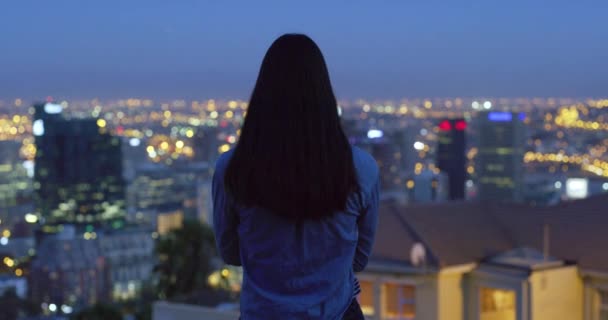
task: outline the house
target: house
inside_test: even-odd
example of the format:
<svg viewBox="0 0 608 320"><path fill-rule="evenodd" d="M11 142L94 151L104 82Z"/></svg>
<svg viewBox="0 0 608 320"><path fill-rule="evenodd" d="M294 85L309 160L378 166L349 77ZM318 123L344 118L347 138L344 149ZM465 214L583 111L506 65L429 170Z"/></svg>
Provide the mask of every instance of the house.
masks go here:
<svg viewBox="0 0 608 320"><path fill-rule="evenodd" d="M468 202L405 206L393 202L383 203L380 210L379 230L369 267L359 277L363 291L359 299L367 319L494 320L541 320L545 319L594 320L608 319L608 195L574 202L569 202L550 207L535 207L523 205L499 205Z"/></svg>

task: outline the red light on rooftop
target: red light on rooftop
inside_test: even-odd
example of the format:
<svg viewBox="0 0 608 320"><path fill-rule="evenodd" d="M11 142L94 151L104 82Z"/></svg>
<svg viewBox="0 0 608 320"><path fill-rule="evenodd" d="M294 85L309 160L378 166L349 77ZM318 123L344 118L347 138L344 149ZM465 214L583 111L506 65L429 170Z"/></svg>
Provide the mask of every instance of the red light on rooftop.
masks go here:
<svg viewBox="0 0 608 320"><path fill-rule="evenodd" d="M51 96L47 96L46 98L46 102L49 102L47 103L53 102L53 97Z"/></svg>
<svg viewBox="0 0 608 320"><path fill-rule="evenodd" d="M452 126L449 120L443 120L439 125L439 129L443 131L448 131L452 130Z"/></svg>
<svg viewBox="0 0 608 320"><path fill-rule="evenodd" d="M118 135L122 135L124 132L125 131L123 126L118 126L116 130L116 131Z"/></svg>
<svg viewBox="0 0 608 320"><path fill-rule="evenodd" d="M460 120L461 121L457 121L455 125L456 130L461 131L462 131L466 130L467 126L467 125L466 121Z"/></svg>

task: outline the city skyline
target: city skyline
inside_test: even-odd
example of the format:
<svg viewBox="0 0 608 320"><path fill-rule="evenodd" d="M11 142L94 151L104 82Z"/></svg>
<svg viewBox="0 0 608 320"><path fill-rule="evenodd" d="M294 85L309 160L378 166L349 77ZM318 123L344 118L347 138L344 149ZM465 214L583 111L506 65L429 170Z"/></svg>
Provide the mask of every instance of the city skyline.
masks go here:
<svg viewBox="0 0 608 320"><path fill-rule="evenodd" d="M460 6L443 4L438 1L424 4L388 2L382 4L342 3L298 5L269 1L264 4L240 2L228 4L187 1L176 4L157 1L93 4L84 4L71 0L49 3L24 2L0 5L0 27L9 31L2 41L4 49L0 62L0 97L37 97L55 96L68 98L148 96L158 99L179 97L192 98L211 96L246 99L252 88L263 54L277 36L286 32L300 32L308 34L317 42L326 56L337 96L353 99L363 97L379 98L453 96L601 96L607 84L608 63L597 53L605 51L608 31L602 24L606 2L590 1L583 4L555 1L548 6L532 1L514 1L507 5L475 1Z"/></svg>

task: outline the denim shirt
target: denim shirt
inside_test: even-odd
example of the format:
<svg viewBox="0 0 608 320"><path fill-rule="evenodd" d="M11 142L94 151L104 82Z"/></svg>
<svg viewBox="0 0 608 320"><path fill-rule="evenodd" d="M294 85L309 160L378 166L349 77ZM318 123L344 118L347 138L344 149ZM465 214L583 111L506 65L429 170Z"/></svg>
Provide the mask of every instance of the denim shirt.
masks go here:
<svg viewBox="0 0 608 320"><path fill-rule="evenodd" d="M219 253L227 264L244 267L240 306L242 320L269 319L340 319L352 300L356 281L354 273L362 271L366 266L373 244L378 218L379 184L379 172L375 160L367 153L356 147L352 147L353 158L361 192L349 195L345 210L319 220L304 221L297 223L289 221L262 208L256 207L244 208L232 203L224 188L224 173L233 151L223 154L218 160L213 178L212 190L215 238Z"/></svg>

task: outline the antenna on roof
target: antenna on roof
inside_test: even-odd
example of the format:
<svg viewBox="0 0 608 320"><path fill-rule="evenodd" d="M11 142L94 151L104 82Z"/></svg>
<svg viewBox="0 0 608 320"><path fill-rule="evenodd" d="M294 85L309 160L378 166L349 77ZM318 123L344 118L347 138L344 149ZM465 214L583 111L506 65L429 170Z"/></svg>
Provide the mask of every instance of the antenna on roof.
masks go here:
<svg viewBox="0 0 608 320"><path fill-rule="evenodd" d="M550 228L549 224L545 223L543 229L543 252L544 260L547 261L549 260L550 240Z"/></svg>
<svg viewBox="0 0 608 320"><path fill-rule="evenodd" d="M426 251L424 246L422 243L416 242L418 243L414 243L410 251L410 260L412 264L416 267L421 266L419 265L425 264L426 260Z"/></svg>

